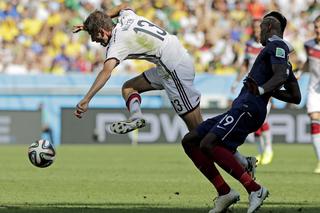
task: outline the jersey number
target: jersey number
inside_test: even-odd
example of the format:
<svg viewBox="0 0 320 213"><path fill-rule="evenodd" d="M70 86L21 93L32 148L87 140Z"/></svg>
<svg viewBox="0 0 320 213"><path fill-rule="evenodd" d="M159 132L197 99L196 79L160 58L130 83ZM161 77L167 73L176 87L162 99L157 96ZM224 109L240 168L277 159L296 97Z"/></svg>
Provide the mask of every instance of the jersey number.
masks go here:
<svg viewBox="0 0 320 213"><path fill-rule="evenodd" d="M140 31L141 32L148 34L161 40L162 41L164 40L163 35L164 37L167 33L167 32L155 25L145 20L139 20L137 23L138 26L141 26L139 27L136 27L133 29L136 33ZM139 28L141 27L147 27L154 28L158 29L154 32L148 30L143 28Z"/></svg>
<svg viewBox="0 0 320 213"><path fill-rule="evenodd" d="M174 108L177 112L181 112L183 109L182 105L181 105L179 100L177 99L176 99L172 101L171 102Z"/></svg>
<svg viewBox="0 0 320 213"><path fill-rule="evenodd" d="M224 126L226 126L232 123L233 123L234 119L231 115L226 114L221 120L219 123L220 124Z"/></svg>

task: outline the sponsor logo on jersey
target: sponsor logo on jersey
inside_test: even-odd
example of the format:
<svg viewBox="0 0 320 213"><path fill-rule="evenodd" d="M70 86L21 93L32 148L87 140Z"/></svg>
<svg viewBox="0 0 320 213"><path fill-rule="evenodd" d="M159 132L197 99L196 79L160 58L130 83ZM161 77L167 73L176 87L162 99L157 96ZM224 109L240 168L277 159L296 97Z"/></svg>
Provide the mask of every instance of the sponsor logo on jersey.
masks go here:
<svg viewBox="0 0 320 213"><path fill-rule="evenodd" d="M277 47L276 50L276 57L285 58L285 50L282 48Z"/></svg>

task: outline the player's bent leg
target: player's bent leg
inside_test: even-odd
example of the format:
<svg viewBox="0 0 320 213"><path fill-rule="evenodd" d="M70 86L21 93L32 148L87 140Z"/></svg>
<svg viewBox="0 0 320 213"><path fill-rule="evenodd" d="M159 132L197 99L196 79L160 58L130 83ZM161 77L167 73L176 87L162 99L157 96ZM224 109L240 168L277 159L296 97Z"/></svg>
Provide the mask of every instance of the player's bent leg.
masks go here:
<svg viewBox="0 0 320 213"><path fill-rule="evenodd" d="M270 128L268 122L266 122L262 125L261 130L261 137L263 138L264 144L264 152L261 160L261 164L264 165L271 163L271 162L273 158L272 140L272 138Z"/></svg>
<svg viewBox="0 0 320 213"><path fill-rule="evenodd" d="M245 188L249 194L260 189L261 188L245 170L242 166L234 157L232 151L231 151L225 147L221 146L221 142L217 136L213 133L208 133L202 140L200 144L201 149L207 156L207 157L211 159L216 163L224 170L240 182Z"/></svg>
<svg viewBox="0 0 320 213"><path fill-rule="evenodd" d="M148 81L142 74L125 82L122 88L122 95L126 102L127 107L130 113L130 117L128 120L116 122L112 123L109 127L110 131L119 134L125 134L134 130L140 128L144 127L146 123L145 119L143 117L140 106L141 104L141 98L140 93L152 90L156 90Z"/></svg>
<svg viewBox="0 0 320 213"><path fill-rule="evenodd" d="M125 82L122 87L122 94L123 98L127 101L131 93L142 93L147 91L156 90L159 88L154 88L144 75L145 74L141 74Z"/></svg>
<svg viewBox="0 0 320 213"><path fill-rule="evenodd" d="M200 150L199 145L201 139L198 135L196 131L192 131L185 135L182 141L182 145L188 157L192 160L194 164L201 172L213 185L218 192L218 196L215 202L214 208L210 211L211 213L218 212L223 212L231 205L239 200L239 194L230 188L218 171L213 162L213 161L206 157Z"/></svg>
<svg viewBox="0 0 320 213"><path fill-rule="evenodd" d="M314 173L319 174L320 174L320 112L312 112L314 113L310 113L309 115L311 119L311 137L313 145L316 155L318 162L316 168L314 169Z"/></svg>
<svg viewBox="0 0 320 213"><path fill-rule="evenodd" d="M250 156L247 157L242 155L239 151L236 150L233 155L234 155L235 159L241 164L249 175L254 179L255 179L255 175L257 164L258 161L257 161L256 157Z"/></svg>
<svg viewBox="0 0 320 213"><path fill-rule="evenodd" d="M201 111L199 106L198 105L195 109L180 117L184 120L184 121L187 126L188 130L191 131L197 128L198 125L202 122L203 122L203 117L202 119Z"/></svg>
<svg viewBox="0 0 320 213"><path fill-rule="evenodd" d="M254 139L257 146L258 151L258 155L255 156L255 158L256 158L258 162L256 163L261 164L261 162L264 150L264 142L263 140L261 128L260 128L255 132L254 133Z"/></svg>

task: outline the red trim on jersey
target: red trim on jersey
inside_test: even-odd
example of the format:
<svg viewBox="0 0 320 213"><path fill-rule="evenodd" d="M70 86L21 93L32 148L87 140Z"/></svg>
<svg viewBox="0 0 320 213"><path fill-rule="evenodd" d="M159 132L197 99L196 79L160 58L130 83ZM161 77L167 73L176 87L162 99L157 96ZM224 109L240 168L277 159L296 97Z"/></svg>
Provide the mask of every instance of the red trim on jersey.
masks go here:
<svg viewBox="0 0 320 213"><path fill-rule="evenodd" d="M263 48L259 47L261 48L251 47L253 46L247 46L246 52L249 54L251 54L258 55Z"/></svg>
<svg viewBox="0 0 320 213"><path fill-rule="evenodd" d="M313 122L312 120L311 127L311 134L320 134L320 125L319 121L315 121Z"/></svg>
<svg viewBox="0 0 320 213"><path fill-rule="evenodd" d="M140 104L141 102L141 97L139 93L132 93L129 97L127 101L126 100L126 105L129 111L130 111L130 106L129 108L131 100L135 99L136 97L138 100Z"/></svg>
<svg viewBox="0 0 320 213"><path fill-rule="evenodd" d="M320 59L320 50L310 47L309 48L308 46L307 51L308 56L313 57Z"/></svg>

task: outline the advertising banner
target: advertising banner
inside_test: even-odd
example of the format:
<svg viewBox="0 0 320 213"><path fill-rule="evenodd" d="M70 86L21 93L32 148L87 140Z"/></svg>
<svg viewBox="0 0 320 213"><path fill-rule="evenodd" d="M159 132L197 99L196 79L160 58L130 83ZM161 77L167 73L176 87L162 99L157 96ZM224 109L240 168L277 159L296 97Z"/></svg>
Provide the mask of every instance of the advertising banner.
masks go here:
<svg viewBox="0 0 320 213"><path fill-rule="evenodd" d="M171 109L142 109L147 122L146 126L138 131L134 131L130 133L122 135L113 134L109 131L108 127L112 122L124 120L128 118L128 113L126 109L92 109L88 110L82 119L78 119L73 116L73 109L62 108L62 127L61 140L62 144L70 143L77 144L96 143L117 144L140 143L150 144L155 143L180 143L183 136L187 133L187 129L181 118ZM272 109L268 118L274 143L311 143L311 138L309 132L309 119L305 110L292 109L278 110ZM202 113L205 119L225 111L214 109L203 109ZM249 143L254 141L252 133L247 139Z"/></svg>
<svg viewBox="0 0 320 213"><path fill-rule="evenodd" d="M11 111L4 110L6 111L0 111L0 144L30 144L35 141L40 139L41 133L41 111Z"/></svg>

